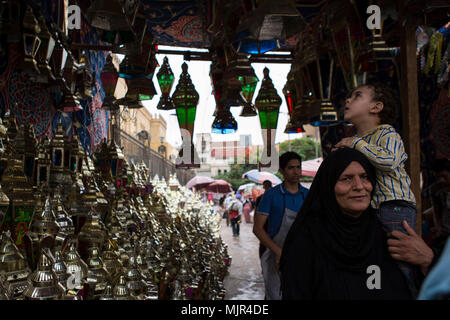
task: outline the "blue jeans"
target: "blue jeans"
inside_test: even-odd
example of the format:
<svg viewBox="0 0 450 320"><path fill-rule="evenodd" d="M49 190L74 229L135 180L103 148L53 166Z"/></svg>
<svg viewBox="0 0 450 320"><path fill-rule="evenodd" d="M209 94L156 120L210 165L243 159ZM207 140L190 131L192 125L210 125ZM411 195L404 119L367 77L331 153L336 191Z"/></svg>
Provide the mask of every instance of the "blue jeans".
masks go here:
<svg viewBox="0 0 450 320"><path fill-rule="evenodd" d="M238 222L240 219L240 217L236 217L236 218L231 219L231 224L233 235L239 235L240 229L240 224Z"/></svg>
<svg viewBox="0 0 450 320"><path fill-rule="evenodd" d="M416 231L417 210L414 204L400 200L395 200L393 201L388 201L381 204L377 214L378 218L381 222L386 232L389 233L395 230L408 234L402 225L402 221L406 220L409 226ZM414 266L408 263L401 261L397 261L398 266L405 276L412 295L416 298L418 294L418 288L414 279L416 279L415 274L416 270Z"/></svg>

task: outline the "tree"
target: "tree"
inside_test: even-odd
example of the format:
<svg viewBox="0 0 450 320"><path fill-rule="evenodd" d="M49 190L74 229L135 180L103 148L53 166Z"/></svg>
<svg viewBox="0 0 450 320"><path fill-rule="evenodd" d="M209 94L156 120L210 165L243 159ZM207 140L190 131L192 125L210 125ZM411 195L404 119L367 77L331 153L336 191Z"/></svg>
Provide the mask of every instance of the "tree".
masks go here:
<svg viewBox="0 0 450 320"><path fill-rule="evenodd" d="M299 139L295 139L290 141L286 141L279 144L279 151L280 155L288 151L289 151L289 143L290 145L290 150L296 152L301 156L303 161L314 159L322 155L320 143L316 143L313 139L309 138L301 138ZM317 155L316 153L317 150Z"/></svg>

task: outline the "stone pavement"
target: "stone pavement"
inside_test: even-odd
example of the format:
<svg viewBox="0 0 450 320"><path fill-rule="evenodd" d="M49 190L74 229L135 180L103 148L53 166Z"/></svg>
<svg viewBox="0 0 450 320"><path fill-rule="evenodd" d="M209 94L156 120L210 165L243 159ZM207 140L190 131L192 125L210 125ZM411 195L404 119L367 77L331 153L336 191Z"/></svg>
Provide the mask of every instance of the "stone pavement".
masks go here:
<svg viewBox="0 0 450 320"><path fill-rule="evenodd" d="M221 224L220 234L223 240L228 246L228 252L232 257L232 263L229 269L229 274L224 280L224 284L226 291L225 300L264 300L264 286L259 257L258 254L259 242L252 231L253 223L246 223L244 217L240 227L240 237L233 237L231 226L227 227L225 219L222 219Z"/></svg>

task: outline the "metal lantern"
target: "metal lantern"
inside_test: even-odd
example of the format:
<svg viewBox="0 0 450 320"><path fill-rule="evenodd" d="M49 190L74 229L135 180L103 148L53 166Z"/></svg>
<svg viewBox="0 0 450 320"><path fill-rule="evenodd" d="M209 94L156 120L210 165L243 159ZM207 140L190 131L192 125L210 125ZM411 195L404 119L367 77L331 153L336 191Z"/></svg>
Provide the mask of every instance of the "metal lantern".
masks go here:
<svg viewBox="0 0 450 320"><path fill-rule="evenodd" d="M188 67L186 63L183 63L182 68L182 73L181 75L175 91L173 94L172 99L176 108L177 117L180 129L185 129L190 136L189 139L191 141L190 148L191 152L189 162L175 165L179 168L180 167L188 168L191 167L198 167L201 165L195 160L198 158L192 139L193 135L197 103L198 105L199 96L192 82L188 73ZM183 149L181 149L179 155L181 159L183 156ZM183 134L183 140L186 138Z"/></svg>
<svg viewBox="0 0 450 320"><path fill-rule="evenodd" d="M212 133L225 134L233 133L237 131L238 126L236 121L231 113L229 108L223 107L219 107L219 109L216 113L216 117L213 122L212 127Z"/></svg>
<svg viewBox="0 0 450 320"><path fill-rule="evenodd" d="M193 132L197 106L199 98L198 92L196 91L188 73L188 65L184 62L182 66L182 73L181 75L175 91L172 97L174 104L175 104L177 116L180 128L188 130L192 137Z"/></svg>
<svg viewBox="0 0 450 320"><path fill-rule="evenodd" d="M122 5L123 1L117 0L95 0L88 9L87 14L87 19L90 25L97 28L105 30L114 31L124 30L125 31L129 30L139 8L140 1L128 1L126 6ZM131 15L132 20L128 20L128 15Z"/></svg>
<svg viewBox="0 0 450 320"><path fill-rule="evenodd" d="M155 88L152 80L146 77L134 79L126 79L126 81L128 88L127 92L125 97L132 100L136 100L140 101L147 100L151 100L156 93L156 89Z"/></svg>
<svg viewBox="0 0 450 320"><path fill-rule="evenodd" d="M298 122L298 112L303 111L296 107L298 103L296 88L295 87L295 81L292 72L289 72L287 77L288 79L283 90L283 92L288 110L289 116L289 121L285 129L284 133L301 133L305 131L303 127L303 123Z"/></svg>
<svg viewBox="0 0 450 320"><path fill-rule="evenodd" d="M103 89L105 93L105 97L103 103L103 108L106 109L110 108L113 103L115 99L114 94L119 76L119 74L112 61L112 57L110 54L106 59L106 63L102 71L100 76L102 84Z"/></svg>
<svg viewBox="0 0 450 320"><path fill-rule="evenodd" d="M251 64L249 60L245 54L236 54L230 61L228 65L227 70L225 73L225 77L230 77L236 80L239 85L240 89L240 96L244 102L242 111L240 115L246 117L252 116L256 116L257 112L251 102L258 82L258 79Z"/></svg>
<svg viewBox="0 0 450 320"><path fill-rule="evenodd" d="M37 58L38 66L40 71L40 75L36 78L38 82L47 83L49 79L54 80L56 79L49 64L52 55L56 44L55 40L50 33L47 28L45 19L42 15L37 19L39 19L39 23L41 31L39 35L41 42L40 50L38 51Z"/></svg>
<svg viewBox="0 0 450 320"><path fill-rule="evenodd" d="M34 15L31 6L27 5L23 21L23 45L25 57L23 66L24 70L39 74L40 72L36 62L35 57L39 49L41 42L38 35L41 31L37 20Z"/></svg>
<svg viewBox="0 0 450 320"><path fill-rule="evenodd" d="M37 151L38 157L37 155L36 166L37 167L36 174L36 185L40 185L43 183L48 183L50 175L50 168L52 160L51 159L51 155L49 152L49 141L46 135L42 139L38 145Z"/></svg>
<svg viewBox="0 0 450 320"><path fill-rule="evenodd" d="M269 70L266 66L263 71L264 75L259 93L255 101L255 106L258 111L261 127L262 130L266 130L267 154L270 157L272 153L271 147L272 139L272 130L276 130L278 120L279 110L281 103L281 98L274 87L271 79L269 76ZM261 162L259 166L262 166Z"/></svg>
<svg viewBox="0 0 450 320"><path fill-rule="evenodd" d="M260 90L257 97L255 101L255 106L258 111L260 120L261 128L264 129L276 129L278 120L279 108L281 104L281 98L274 87L271 79L269 76L269 70L266 66L263 71L264 76Z"/></svg>
<svg viewBox="0 0 450 320"><path fill-rule="evenodd" d="M15 298L19 297L23 292L27 286L27 279L31 272L31 270L28 266L27 261L23 254L20 251L11 238L10 232L2 232L0 240L0 272L5 272L6 281L6 285Z"/></svg>
<svg viewBox="0 0 450 320"><path fill-rule="evenodd" d="M333 89L333 78L335 71L335 60L331 53L331 51L323 39L323 27L319 26L306 32L303 37L303 41L302 50L299 56L301 62L300 71L304 80L303 84L310 92L310 101L309 106L311 114L310 123L317 126L335 124L338 120L337 110L331 100Z"/></svg>
<svg viewBox="0 0 450 320"><path fill-rule="evenodd" d="M117 146L114 140L112 140L109 146L109 156L111 160L111 174L114 179L119 178L118 176L122 169L124 164L124 160L125 158L121 148Z"/></svg>
<svg viewBox="0 0 450 320"><path fill-rule="evenodd" d="M167 57L164 57L162 66L161 67L157 74L157 78L162 94L159 102L156 109L165 110L171 110L175 108L172 100L170 96L170 93L174 83L174 75L170 67Z"/></svg>
<svg viewBox="0 0 450 320"><path fill-rule="evenodd" d="M92 92L92 88L95 84L93 73L91 71L89 60L85 51L80 56L78 63L78 68L76 71L76 95L81 99L91 99L93 96Z"/></svg>

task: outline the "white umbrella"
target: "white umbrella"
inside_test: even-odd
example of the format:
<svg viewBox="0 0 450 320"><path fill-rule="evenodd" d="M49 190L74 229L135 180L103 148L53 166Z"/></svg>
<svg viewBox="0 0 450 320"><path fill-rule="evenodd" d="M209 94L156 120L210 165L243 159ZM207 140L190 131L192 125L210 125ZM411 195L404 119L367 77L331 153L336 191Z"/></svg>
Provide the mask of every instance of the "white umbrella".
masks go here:
<svg viewBox="0 0 450 320"><path fill-rule="evenodd" d="M302 176L306 176L313 177L315 176L323 160L323 158L319 157L321 158L311 159L313 160L302 161L301 165L302 169Z"/></svg>
<svg viewBox="0 0 450 320"><path fill-rule="evenodd" d="M242 178L246 178L257 183L262 183L266 180L267 180L271 181L273 186L280 184L282 181L275 175L269 172L261 171L256 170L258 169L254 169L247 172L242 175Z"/></svg>

